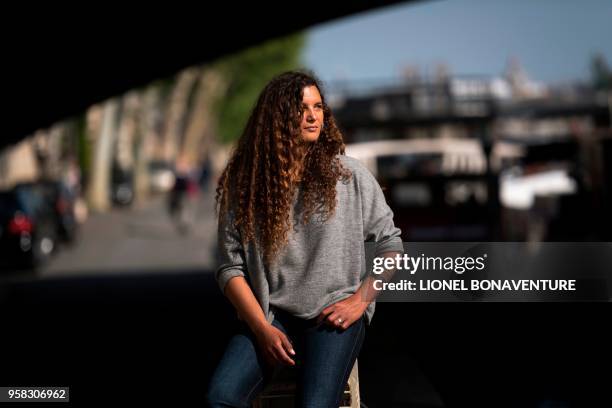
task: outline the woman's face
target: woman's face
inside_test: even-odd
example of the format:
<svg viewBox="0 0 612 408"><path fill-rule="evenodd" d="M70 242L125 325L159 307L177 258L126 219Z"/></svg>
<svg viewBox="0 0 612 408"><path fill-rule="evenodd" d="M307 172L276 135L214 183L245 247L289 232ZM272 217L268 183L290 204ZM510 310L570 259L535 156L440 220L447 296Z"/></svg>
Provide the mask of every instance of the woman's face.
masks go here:
<svg viewBox="0 0 612 408"><path fill-rule="evenodd" d="M324 117L323 105L321 96L316 86L308 86L303 89L302 112L302 119L301 123L302 137L306 142L315 142L319 137L323 123Z"/></svg>

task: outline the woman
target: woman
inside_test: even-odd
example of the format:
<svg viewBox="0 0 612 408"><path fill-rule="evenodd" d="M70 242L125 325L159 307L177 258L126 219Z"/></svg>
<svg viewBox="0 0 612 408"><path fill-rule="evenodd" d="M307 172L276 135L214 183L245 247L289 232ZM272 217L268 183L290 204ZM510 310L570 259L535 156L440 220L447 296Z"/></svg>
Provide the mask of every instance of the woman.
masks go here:
<svg viewBox="0 0 612 408"><path fill-rule="evenodd" d="M392 213L376 180L357 160L345 156L342 136L326 103L318 80L311 75L300 72L287 72L271 80L261 94L235 150L219 180L217 192L220 264L215 275L222 291L229 299L243 323L243 330L232 338L212 378L207 398L211 407L248 407L280 365L296 366L298 370L297 406L337 408L346 382L364 339L366 326L372 319L376 294L366 274L364 241L376 242L376 255L403 253L399 229L394 226Z"/></svg>

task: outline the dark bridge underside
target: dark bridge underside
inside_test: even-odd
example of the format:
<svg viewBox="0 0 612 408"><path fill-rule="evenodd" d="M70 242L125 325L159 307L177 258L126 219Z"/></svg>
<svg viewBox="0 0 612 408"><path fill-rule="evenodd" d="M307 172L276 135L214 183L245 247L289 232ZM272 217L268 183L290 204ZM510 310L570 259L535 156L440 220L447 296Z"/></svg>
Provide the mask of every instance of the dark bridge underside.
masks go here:
<svg viewBox="0 0 612 408"><path fill-rule="evenodd" d="M291 33L325 21L401 2L396 0L363 0L347 2L326 2L324 7L286 2L273 7L260 2L239 2L230 0L214 2L214 7L205 8L171 2L139 10L128 10L125 5L114 7L105 3L82 10L75 7L69 13L60 11L55 4L50 11L40 7L6 16L7 20L14 18L18 24L14 27L2 25L2 97L8 108L3 117L0 147L12 144L35 130L80 112L92 104L147 83L152 80L168 76L189 65L206 62L266 40Z"/></svg>

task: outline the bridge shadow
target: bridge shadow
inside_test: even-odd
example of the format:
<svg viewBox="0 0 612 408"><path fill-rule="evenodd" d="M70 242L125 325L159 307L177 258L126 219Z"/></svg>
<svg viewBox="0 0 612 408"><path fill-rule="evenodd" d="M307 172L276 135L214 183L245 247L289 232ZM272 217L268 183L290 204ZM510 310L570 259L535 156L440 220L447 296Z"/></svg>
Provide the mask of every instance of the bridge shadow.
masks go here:
<svg viewBox="0 0 612 408"><path fill-rule="evenodd" d="M163 403L175 406L203 406L205 390L213 370L237 324L233 308L220 292L211 271L173 271L146 274L81 276L5 283L0 286L0 307L4 324L0 349L3 356L0 382L5 385L38 386L71 386L70 400L77 405L91 405ZM541 406L548 401L578 404L611 400L608 373L612 362L610 347L612 336L607 329L610 316L610 303L379 303L360 357L360 384L363 401L370 407L418 407L453 406Z"/></svg>

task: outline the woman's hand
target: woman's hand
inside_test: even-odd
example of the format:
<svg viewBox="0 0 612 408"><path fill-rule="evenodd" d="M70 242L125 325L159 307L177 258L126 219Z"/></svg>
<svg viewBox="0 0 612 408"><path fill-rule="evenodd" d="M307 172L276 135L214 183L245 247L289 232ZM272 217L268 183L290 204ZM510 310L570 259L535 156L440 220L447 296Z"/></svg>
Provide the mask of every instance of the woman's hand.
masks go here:
<svg viewBox="0 0 612 408"><path fill-rule="evenodd" d="M295 354L292 344L284 332L283 332L271 324L267 324L255 333L260 348L264 355L264 357L269 364L274 365L278 363L293 366L296 364L290 356Z"/></svg>
<svg viewBox="0 0 612 408"><path fill-rule="evenodd" d="M226 285L225 293L235 307L238 318L246 323L255 335L259 346L267 362L274 366L278 362L290 365L295 365L295 363L287 353L294 355L295 353L290 341L283 332L267 322L266 317L263 311L246 280L243 276L238 276L230 279Z"/></svg>
<svg viewBox="0 0 612 408"><path fill-rule="evenodd" d="M369 303L364 301L360 297L359 292L345 299L331 305L324 309L318 317L317 323L323 321L330 326L344 330L351 326L356 321L361 318Z"/></svg>

